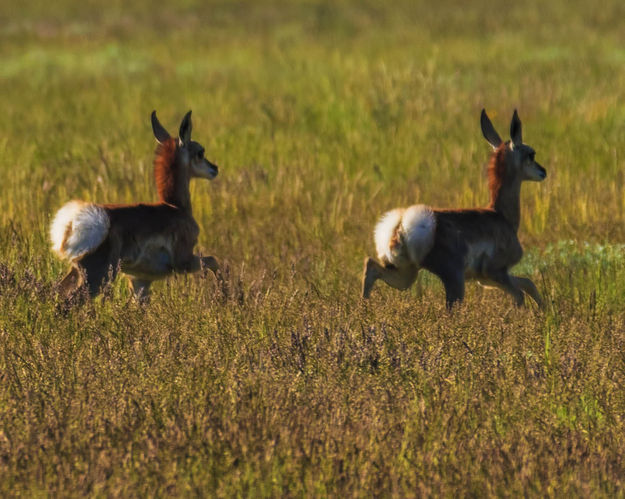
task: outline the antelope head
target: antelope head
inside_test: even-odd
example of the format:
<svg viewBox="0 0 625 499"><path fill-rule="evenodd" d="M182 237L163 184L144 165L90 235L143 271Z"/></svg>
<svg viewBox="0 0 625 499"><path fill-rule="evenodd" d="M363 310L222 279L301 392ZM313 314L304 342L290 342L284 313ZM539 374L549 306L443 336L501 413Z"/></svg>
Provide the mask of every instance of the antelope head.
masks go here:
<svg viewBox="0 0 625 499"><path fill-rule="evenodd" d="M535 152L533 148L523 143L522 138L522 124L515 109L510 126L510 134L511 140L504 144L502 140L492 124L484 109L481 114L481 126L483 135L496 152L498 151L503 143L506 147L505 156L505 176L520 181L543 181L546 177L546 171L540 164L535 161Z"/></svg>
<svg viewBox="0 0 625 499"><path fill-rule="evenodd" d="M204 147L191 139L192 124L191 117L191 110L184 117L180 125L179 136L177 140L177 156L178 164L184 166L188 171L189 177L213 179L218 175L218 166L208 161L204 156ZM152 126L154 135L157 141L162 144L172 139L167 131L160 123L156 115L156 111L153 111L151 117Z"/></svg>

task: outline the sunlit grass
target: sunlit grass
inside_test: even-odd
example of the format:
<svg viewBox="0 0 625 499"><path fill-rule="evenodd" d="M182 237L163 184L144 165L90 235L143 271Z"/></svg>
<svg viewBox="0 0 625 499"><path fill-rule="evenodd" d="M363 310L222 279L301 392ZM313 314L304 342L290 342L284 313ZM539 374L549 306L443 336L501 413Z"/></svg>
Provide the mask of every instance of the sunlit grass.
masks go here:
<svg viewBox="0 0 625 499"><path fill-rule="evenodd" d="M7 495L100 495L331 496L360 495L617 495L623 491L625 276L625 200L622 152L625 148L625 75L621 25L623 5L615 0L599 9L585 2L459 3L455 1L423 2L185 2L175 7L149 2L62 2L28 1L19 10L0 5L0 200L0 491ZM199 248L229 266L228 286L192 275L156 284L152 303L143 309L132 302L126 282L119 279L105 297L67 311L55 298L52 286L67 268L50 253L46 230L53 212L72 197L98 202L154 201L151 166L154 143L148 119L153 108L173 134L186 110L193 109L194 135L221 169L216 181L192 184L193 212L201 228ZM479 129L479 111L485 106L503 137L514 108L519 109L525 138L549 173L545 182L523 186L520 238L527 253L514 272L532 277L547 302L546 312L515 308L507 295L469 283L464 307L448 316L441 282L424 272L412 290L402 293L378 285L367 305L358 299L363 256L373 254L372 227L383 210L417 201L445 208L484 205L488 199L484 172L490 150Z"/></svg>

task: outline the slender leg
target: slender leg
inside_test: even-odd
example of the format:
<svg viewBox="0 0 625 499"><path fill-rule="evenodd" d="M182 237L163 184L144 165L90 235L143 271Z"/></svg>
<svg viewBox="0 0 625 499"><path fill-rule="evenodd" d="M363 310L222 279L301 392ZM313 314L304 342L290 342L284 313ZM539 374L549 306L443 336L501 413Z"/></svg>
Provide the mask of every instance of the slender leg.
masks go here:
<svg viewBox="0 0 625 499"><path fill-rule="evenodd" d="M528 278L520 277L511 275L510 278L514 284L531 297L535 301L539 308L544 309L544 304L540 294L537 289L533 282Z"/></svg>
<svg viewBox="0 0 625 499"><path fill-rule="evenodd" d="M425 268L439 277L444 285L446 294L446 306L450 311L455 304L461 303L464 299L465 285L463 254L460 250L450 250L445 247L441 246L431 250L422 263Z"/></svg>
<svg viewBox="0 0 625 499"><path fill-rule="evenodd" d="M515 304L519 307L524 305L524 295L517 282L516 278L509 275L507 269L500 269L496 271L488 271L488 278L494 282L499 287L511 295L512 295L515 300Z"/></svg>
<svg viewBox="0 0 625 499"><path fill-rule="evenodd" d="M117 272L117 267L112 264L97 266L93 265L85 266L86 274L87 274L86 281L90 296L94 297L99 294L106 285L115 279Z"/></svg>
<svg viewBox="0 0 625 499"><path fill-rule="evenodd" d="M446 306L450 311L453 307L453 306L462 302L464 298L465 288L465 283L464 272L460 269L450 269L437 275L442 279L442 281L445 288L446 296Z"/></svg>
<svg viewBox="0 0 625 499"><path fill-rule="evenodd" d="M59 293L63 298L67 298L83 284L85 279L83 272L78 265L73 265L68 273L57 285L57 289Z"/></svg>
<svg viewBox="0 0 625 499"><path fill-rule="evenodd" d="M406 290L413 284L416 279L419 268L413 266L399 269L395 267L384 267L370 257L365 259L362 283L362 294L363 298L368 298L374 283L377 279L381 279L390 286L399 290Z"/></svg>
<svg viewBox="0 0 625 499"><path fill-rule="evenodd" d="M216 275L220 268L218 261L212 256L207 256L205 257L200 257L201 261L201 265L202 269L206 270L207 269L211 270Z"/></svg>
<svg viewBox="0 0 625 499"><path fill-rule="evenodd" d="M201 256L193 254L189 254L185 259L174 262L172 270L178 273L194 273L202 270L206 273L206 268L216 274L220 268L219 264L214 256Z"/></svg>
<svg viewBox="0 0 625 499"><path fill-rule="evenodd" d="M446 295L446 306L450 311L454 305L459 304L463 301L465 292L465 286L464 263L467 251L466 245L453 234L451 234L451 240L456 242L450 247L446 244L436 244L433 248L426 256L422 262L422 266L427 270L438 276L441 280L444 286Z"/></svg>
<svg viewBox="0 0 625 499"><path fill-rule="evenodd" d="M131 286L134 294L136 298L140 303L144 304L149 302L150 296L150 289L151 281L135 278L130 278Z"/></svg>
<svg viewBox="0 0 625 499"><path fill-rule="evenodd" d="M368 299L370 295L372 287L379 276L379 264L369 257L365 257L364 263L364 267L362 281L362 298Z"/></svg>
<svg viewBox="0 0 625 499"><path fill-rule="evenodd" d="M117 252L113 250L111 241L107 239L96 251L85 256L79 262L86 272L86 283L88 287L89 294L93 297L100 293L103 286L114 280L116 276L118 269L119 258Z"/></svg>

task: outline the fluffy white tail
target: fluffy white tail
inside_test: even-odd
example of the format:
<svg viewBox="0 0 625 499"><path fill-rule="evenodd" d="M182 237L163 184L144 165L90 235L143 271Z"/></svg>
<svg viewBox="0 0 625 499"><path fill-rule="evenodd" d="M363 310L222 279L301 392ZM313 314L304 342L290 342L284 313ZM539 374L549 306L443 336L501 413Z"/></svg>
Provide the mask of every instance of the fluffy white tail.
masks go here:
<svg viewBox="0 0 625 499"><path fill-rule="evenodd" d="M95 250L104 241L108 234L110 226L110 220L105 210L97 205L80 201L70 201L57 212L50 228L50 238L52 242L52 248L60 257L70 260L75 260Z"/></svg>
<svg viewBox="0 0 625 499"><path fill-rule="evenodd" d="M405 209L399 208L385 213L375 227L374 236L378 258L384 263L392 264L398 267L403 267L410 264L418 266L433 246L436 226L436 221L431 208L424 205L414 205Z"/></svg>

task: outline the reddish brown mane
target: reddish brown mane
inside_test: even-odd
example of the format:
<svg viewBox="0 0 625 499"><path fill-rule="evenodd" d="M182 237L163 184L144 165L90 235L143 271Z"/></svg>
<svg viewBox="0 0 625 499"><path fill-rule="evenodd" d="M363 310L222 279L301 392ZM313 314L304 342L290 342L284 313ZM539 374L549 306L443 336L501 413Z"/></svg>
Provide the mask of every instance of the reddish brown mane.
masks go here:
<svg viewBox="0 0 625 499"><path fill-rule="evenodd" d="M505 179L505 156L508 149L508 142L503 142L492 154L490 158L487 172L490 197L490 203L489 207L493 208L498 194Z"/></svg>
<svg viewBox="0 0 625 499"><path fill-rule="evenodd" d="M158 193L160 201L170 203L175 199L176 189L175 159L177 148L177 142L175 138L171 138L158 144L155 152L154 167L154 174Z"/></svg>

